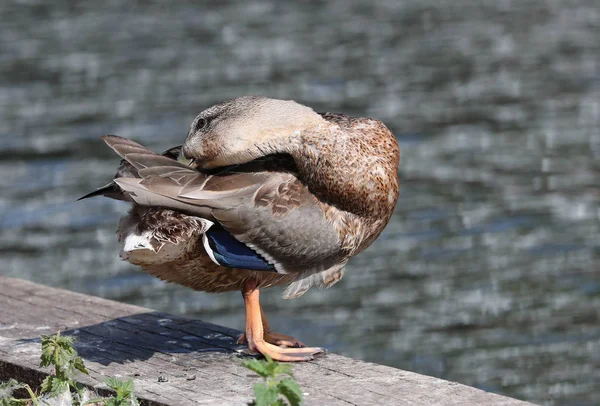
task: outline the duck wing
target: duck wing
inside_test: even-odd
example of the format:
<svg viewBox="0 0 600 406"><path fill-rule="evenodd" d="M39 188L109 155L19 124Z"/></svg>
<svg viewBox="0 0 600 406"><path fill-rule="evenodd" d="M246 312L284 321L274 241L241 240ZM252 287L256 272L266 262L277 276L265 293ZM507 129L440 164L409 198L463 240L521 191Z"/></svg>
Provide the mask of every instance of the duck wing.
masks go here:
<svg viewBox="0 0 600 406"><path fill-rule="evenodd" d="M168 157L159 155L130 140L114 136L104 136L103 140L137 171L139 177L120 177L115 179L116 185L132 200L140 205L166 207L205 219L218 224L240 242L260 255L280 274L298 273L301 278L332 269L339 271L348 259L342 246L340 235L335 226L325 215L326 205L318 200L287 166L278 171L274 162L282 157L265 158L246 164L225 168L217 172L204 173Z"/></svg>
<svg viewBox="0 0 600 406"><path fill-rule="evenodd" d="M104 186L77 199L78 201L96 196L103 196L118 200L131 201L116 184L114 180ZM140 176L136 168L124 159L122 159L115 175L114 178L121 178L128 177L139 178ZM127 139L122 139L120 148L124 151L129 146L128 152L135 152L137 147L139 153L139 145L134 142ZM177 146L169 149L162 153L163 156L176 160L178 159L182 146ZM142 147L142 150L148 150Z"/></svg>

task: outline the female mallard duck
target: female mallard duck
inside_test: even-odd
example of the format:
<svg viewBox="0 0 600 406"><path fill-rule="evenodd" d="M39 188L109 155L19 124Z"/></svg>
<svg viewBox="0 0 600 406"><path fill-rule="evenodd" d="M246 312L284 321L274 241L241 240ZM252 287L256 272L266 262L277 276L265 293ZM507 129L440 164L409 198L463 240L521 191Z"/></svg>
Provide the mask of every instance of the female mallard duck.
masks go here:
<svg viewBox="0 0 600 406"><path fill-rule="evenodd" d="M356 118L330 113L317 114L310 108L294 102L258 97L242 97L221 103L202 112L194 120L184 144L159 155L127 139L114 136L103 136L104 141L123 159L113 183L86 196L101 195L134 202L130 212L120 220L118 235L125 244L121 256L159 278L206 292L242 291L246 309L246 333L239 339L252 349L279 361L303 361L324 350L318 348L306 348L294 338L271 332L259 302L259 289L276 285L289 285L283 297L292 298L302 295L312 286L329 287L342 278L344 266L350 258L368 247L379 235L390 219L398 197L398 179L399 151L396 139L381 121L369 118Z"/></svg>

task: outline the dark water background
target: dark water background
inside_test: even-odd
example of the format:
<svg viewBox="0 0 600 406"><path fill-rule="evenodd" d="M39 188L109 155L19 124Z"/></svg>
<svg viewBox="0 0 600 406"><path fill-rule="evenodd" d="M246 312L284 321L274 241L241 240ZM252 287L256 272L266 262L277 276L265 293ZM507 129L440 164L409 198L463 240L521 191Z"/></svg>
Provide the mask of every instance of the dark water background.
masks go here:
<svg viewBox="0 0 600 406"><path fill-rule="evenodd" d="M489 0L461 2L426 0L367 2L342 0L323 2L244 2L234 5L218 1L190 3L5 0L0 6L0 273L171 312L183 313L236 328L243 327L243 304L238 294L206 295L157 281L118 259L114 229L125 205L101 198L75 203L76 197L110 180L118 160L97 138L106 132L131 137L159 151L182 142L194 115L217 101L248 93L296 99L321 110L382 118L397 135L402 148L401 197L394 218L378 242L350 263L345 279L332 290L314 291L295 301L283 301L276 289L265 295L265 307L276 330L347 355L428 374L548 405L598 405L600 401L600 74L600 3L596 0Z"/></svg>

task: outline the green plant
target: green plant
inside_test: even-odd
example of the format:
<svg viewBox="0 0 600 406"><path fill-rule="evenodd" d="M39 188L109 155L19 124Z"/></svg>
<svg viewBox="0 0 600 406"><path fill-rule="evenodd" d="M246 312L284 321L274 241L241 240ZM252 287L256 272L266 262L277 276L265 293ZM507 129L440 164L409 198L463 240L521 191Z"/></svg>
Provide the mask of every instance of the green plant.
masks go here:
<svg viewBox="0 0 600 406"><path fill-rule="evenodd" d="M252 359L242 361L242 365L264 378L264 382L255 384L254 387L255 400L248 404L255 406L284 406L289 404L291 406L301 406L303 402L302 392L299 385L293 378L291 366L287 364L282 364L273 360L269 356L265 356L266 360L260 360Z"/></svg>
<svg viewBox="0 0 600 406"><path fill-rule="evenodd" d="M78 356L76 351L73 346L74 338L67 336L61 336L59 330L55 336L42 336L41 339L42 350L40 366L43 367L54 366L54 375L47 376L42 383L40 390L40 394L49 393L50 397L56 397L71 389L77 393L78 398L74 404L79 405L78 399L82 399L85 387L74 380L75 372L77 371L88 374L83 362L82 358Z"/></svg>
<svg viewBox="0 0 600 406"><path fill-rule="evenodd" d="M114 377L110 377L105 380L105 383L116 392L115 396L105 399L104 404L106 406L139 406L139 402L133 393L133 382L131 379L126 381L122 381Z"/></svg>
<svg viewBox="0 0 600 406"><path fill-rule="evenodd" d="M54 336L41 336L41 342L42 350L40 367L54 367L54 374L46 377L42 383L39 392L39 396L26 384L20 383L13 379L0 383L0 406L40 406L40 402L46 404L45 400L55 398L69 392L72 406L100 405L107 406L139 406L139 402L133 394L133 380L123 381L110 377L105 380L105 384L116 392L114 396L89 399L93 393L74 379L77 372L89 374L82 359L77 353L73 346L75 338L67 336L61 336L60 331ZM30 397L26 399L18 399L13 396L14 391L25 388Z"/></svg>
<svg viewBox="0 0 600 406"><path fill-rule="evenodd" d="M0 383L0 406L17 406L26 405L29 400L30 402L36 406L40 406L38 402L37 397L32 390L29 385L20 383L13 379L9 379L8 381ZM27 390L31 398L29 399L17 399L13 397L14 390L23 389L23 388Z"/></svg>

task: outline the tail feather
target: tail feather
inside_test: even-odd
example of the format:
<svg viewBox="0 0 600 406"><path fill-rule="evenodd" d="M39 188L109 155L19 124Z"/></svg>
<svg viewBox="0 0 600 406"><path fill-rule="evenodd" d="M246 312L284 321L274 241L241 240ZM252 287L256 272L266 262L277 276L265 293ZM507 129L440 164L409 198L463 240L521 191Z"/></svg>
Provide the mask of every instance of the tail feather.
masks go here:
<svg viewBox="0 0 600 406"><path fill-rule="evenodd" d="M97 196L103 196L119 200L123 200L128 201L128 200L122 192L120 188L113 182L112 182L102 187L79 198L76 200L78 201Z"/></svg>
<svg viewBox="0 0 600 406"><path fill-rule="evenodd" d="M132 153L148 153L154 155L154 152L153 152L139 144L129 139L113 135L105 135L100 138L122 158L126 160L125 155Z"/></svg>
<svg viewBox="0 0 600 406"><path fill-rule="evenodd" d="M166 151L164 155L160 155L131 140L117 136L111 135L105 135L100 138L120 156L131 164L137 169L161 165L176 166L189 169L189 166L175 160L170 157L178 147L176 147Z"/></svg>
<svg viewBox="0 0 600 406"><path fill-rule="evenodd" d="M166 151L160 156L133 141L122 137L111 135L105 135L101 137L107 145L123 158L117 172L116 178L128 177L129 178L139 178L138 169L145 168L144 162L148 161L148 165L157 164L153 161L156 159L162 164L167 164L171 165L173 170L181 170L180 164L176 161L181 149L181 146L174 147ZM124 193L114 181L106 185L77 199L77 201L97 196L105 196L113 199L132 202L133 201L128 194ZM127 161L128 157L132 160L133 164ZM140 158L140 162L137 162L136 158Z"/></svg>

